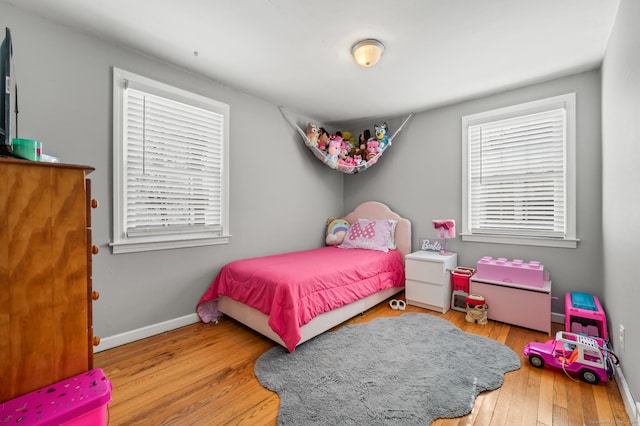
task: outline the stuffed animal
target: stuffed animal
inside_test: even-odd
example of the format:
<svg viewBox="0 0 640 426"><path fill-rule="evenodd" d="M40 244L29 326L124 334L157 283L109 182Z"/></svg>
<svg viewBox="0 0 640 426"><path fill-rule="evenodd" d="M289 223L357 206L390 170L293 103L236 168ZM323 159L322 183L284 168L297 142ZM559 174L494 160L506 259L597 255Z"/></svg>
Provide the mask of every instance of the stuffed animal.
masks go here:
<svg viewBox="0 0 640 426"><path fill-rule="evenodd" d="M383 151L388 143L389 139L387 134L388 132L388 126L386 122L381 125L374 125L375 135L379 145L378 149L380 153Z"/></svg>
<svg viewBox="0 0 640 426"><path fill-rule="evenodd" d="M466 299L466 321L468 322L480 324L488 324L487 316L487 312L488 306L483 296L476 294L469 294Z"/></svg>
<svg viewBox="0 0 640 426"><path fill-rule="evenodd" d="M350 149L349 150L349 145L343 140L342 144L341 145L339 155L338 153L339 159L344 160L348 158Z"/></svg>
<svg viewBox="0 0 640 426"><path fill-rule="evenodd" d="M325 241L327 245L338 245L342 243L350 225L345 219L328 218L327 223L326 236Z"/></svg>
<svg viewBox="0 0 640 426"><path fill-rule="evenodd" d="M379 153L378 149L379 147L379 142L375 140L369 140L366 145L367 157L366 157L368 162L369 161L374 160Z"/></svg>
<svg viewBox="0 0 640 426"><path fill-rule="evenodd" d="M327 161L331 163L336 163L338 159L338 156L340 152L341 148L343 142L341 136L331 135L329 138L329 143L327 149Z"/></svg>
<svg viewBox="0 0 640 426"><path fill-rule="evenodd" d="M329 135L325 129L323 128L319 128L318 147L320 149L325 152L327 148L329 143Z"/></svg>
<svg viewBox="0 0 640 426"><path fill-rule="evenodd" d="M355 163L355 159L352 157L348 156L343 160L342 160L344 165L349 166L353 166L357 163Z"/></svg>
<svg viewBox="0 0 640 426"><path fill-rule="evenodd" d="M366 144L371 138L371 134L370 130L366 129L360 134L359 139L359 149L364 150L366 150Z"/></svg>
<svg viewBox="0 0 640 426"><path fill-rule="evenodd" d="M342 137L345 142L345 143L349 149L355 148L356 146L356 142L355 138L351 133L347 131L343 131L342 133Z"/></svg>
<svg viewBox="0 0 640 426"><path fill-rule="evenodd" d="M356 150L356 152L353 157L355 164L356 165L358 166L362 164L363 160L363 158L360 150Z"/></svg>
<svg viewBox="0 0 640 426"><path fill-rule="evenodd" d="M308 142L312 146L318 146L318 139L320 132L319 128L315 124L311 123L309 123L307 127L307 134Z"/></svg>

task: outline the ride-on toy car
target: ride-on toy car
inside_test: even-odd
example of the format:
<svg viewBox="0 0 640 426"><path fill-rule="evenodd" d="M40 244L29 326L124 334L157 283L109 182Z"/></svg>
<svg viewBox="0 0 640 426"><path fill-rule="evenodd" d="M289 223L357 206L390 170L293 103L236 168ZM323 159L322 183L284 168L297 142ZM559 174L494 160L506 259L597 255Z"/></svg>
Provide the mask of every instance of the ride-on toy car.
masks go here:
<svg viewBox="0 0 640 426"><path fill-rule="evenodd" d="M591 384L596 384L602 381L606 381L607 377L612 377L613 367L611 357L616 357L607 348L604 340L564 331L560 331L556 333L555 339L542 343L533 341L525 346L523 352L528 358L531 365L537 368L543 368L546 363L555 368L561 368L567 373L575 373L584 381Z"/></svg>

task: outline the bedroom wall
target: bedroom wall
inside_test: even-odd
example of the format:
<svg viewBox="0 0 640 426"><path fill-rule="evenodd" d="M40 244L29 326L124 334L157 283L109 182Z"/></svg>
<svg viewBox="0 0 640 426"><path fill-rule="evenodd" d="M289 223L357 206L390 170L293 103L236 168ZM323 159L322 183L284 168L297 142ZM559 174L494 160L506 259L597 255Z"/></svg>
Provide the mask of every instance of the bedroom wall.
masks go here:
<svg viewBox="0 0 640 426"><path fill-rule="evenodd" d="M93 263L93 283L102 296L94 305L94 332L104 339L188 316L193 321L196 303L223 264L239 258L288 251L322 245L325 218L343 213L343 187L341 174L329 173L305 148L299 136L285 120L276 106L238 90L74 31L38 16L26 14L2 2L0 6L0 28L8 27L12 30L17 81L19 88L19 136L43 140L44 152L61 158L63 162L90 165L97 169L91 175L93 196L100 201L100 206L93 214L93 240L100 250ZM230 140L230 213L231 243L227 245L115 255L110 254L112 207L112 65L230 104L231 117Z"/></svg>
<svg viewBox="0 0 640 426"><path fill-rule="evenodd" d="M640 131L640 35L638 20L640 16L640 2L633 0L621 0L618 15L610 40L602 69L603 89L603 148L602 152L603 172L603 229L605 298L609 307L607 314L615 352L619 356L626 381L635 401L640 401L640 323L635 313L640 292L637 275L632 272L637 265L640 246L640 223L637 218L640 207L640 169L638 165L640 158L640 145L637 138ZM619 344L618 333L620 323L625 326L625 341L624 348Z"/></svg>
<svg viewBox="0 0 640 426"><path fill-rule="evenodd" d="M541 261L550 273L554 295L562 300L552 301L552 312L564 314L563 301L565 292L580 290L603 297L602 246L601 134L600 115L601 108L600 75L599 69L436 109L418 113L395 139L393 145L380 160L379 164L361 174L345 177L345 208L349 209L364 200L376 199L387 203L398 212L413 221L413 249L417 250L419 237L433 237L431 220L438 218L453 218L461 224L461 118L465 115L572 92L577 93L577 229L580 242L577 249L569 249L462 242L459 237L449 243L448 249L458 253L458 265L473 266L483 255ZM393 133L398 124L389 127Z"/></svg>

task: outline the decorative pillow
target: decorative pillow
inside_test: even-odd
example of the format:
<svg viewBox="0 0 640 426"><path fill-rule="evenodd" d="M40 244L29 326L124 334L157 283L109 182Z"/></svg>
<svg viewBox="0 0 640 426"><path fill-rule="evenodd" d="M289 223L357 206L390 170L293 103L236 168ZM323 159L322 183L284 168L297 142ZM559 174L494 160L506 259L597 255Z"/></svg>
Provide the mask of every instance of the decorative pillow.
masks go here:
<svg viewBox="0 0 640 426"><path fill-rule="evenodd" d="M391 234L389 242L388 248L392 250L396 249L395 234L396 227L397 225L397 221L395 220L389 219L385 221L390 222L391 226ZM358 221L368 221L369 219L358 218Z"/></svg>
<svg viewBox="0 0 640 426"><path fill-rule="evenodd" d="M326 236L325 241L327 245L338 245L342 243L347 232L349 228L349 224L345 219L341 219L329 218L327 222Z"/></svg>
<svg viewBox="0 0 640 426"><path fill-rule="evenodd" d="M348 230L343 242L337 247L344 248L358 248L388 252L393 227L391 221L387 220L372 220L360 219L352 224Z"/></svg>

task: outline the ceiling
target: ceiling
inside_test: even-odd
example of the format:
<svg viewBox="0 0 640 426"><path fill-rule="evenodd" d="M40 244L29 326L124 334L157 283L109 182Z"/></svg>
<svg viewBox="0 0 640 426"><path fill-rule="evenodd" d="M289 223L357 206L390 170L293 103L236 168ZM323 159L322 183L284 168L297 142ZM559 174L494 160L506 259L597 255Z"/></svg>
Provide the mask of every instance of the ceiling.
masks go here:
<svg viewBox="0 0 640 426"><path fill-rule="evenodd" d="M618 8L619 0L236 0L0 0L115 44L143 52L326 123L374 117L390 117L424 110L598 67L602 60ZM352 45L363 38L377 38L385 44L385 50L380 62L372 68L359 67L349 53Z"/></svg>

